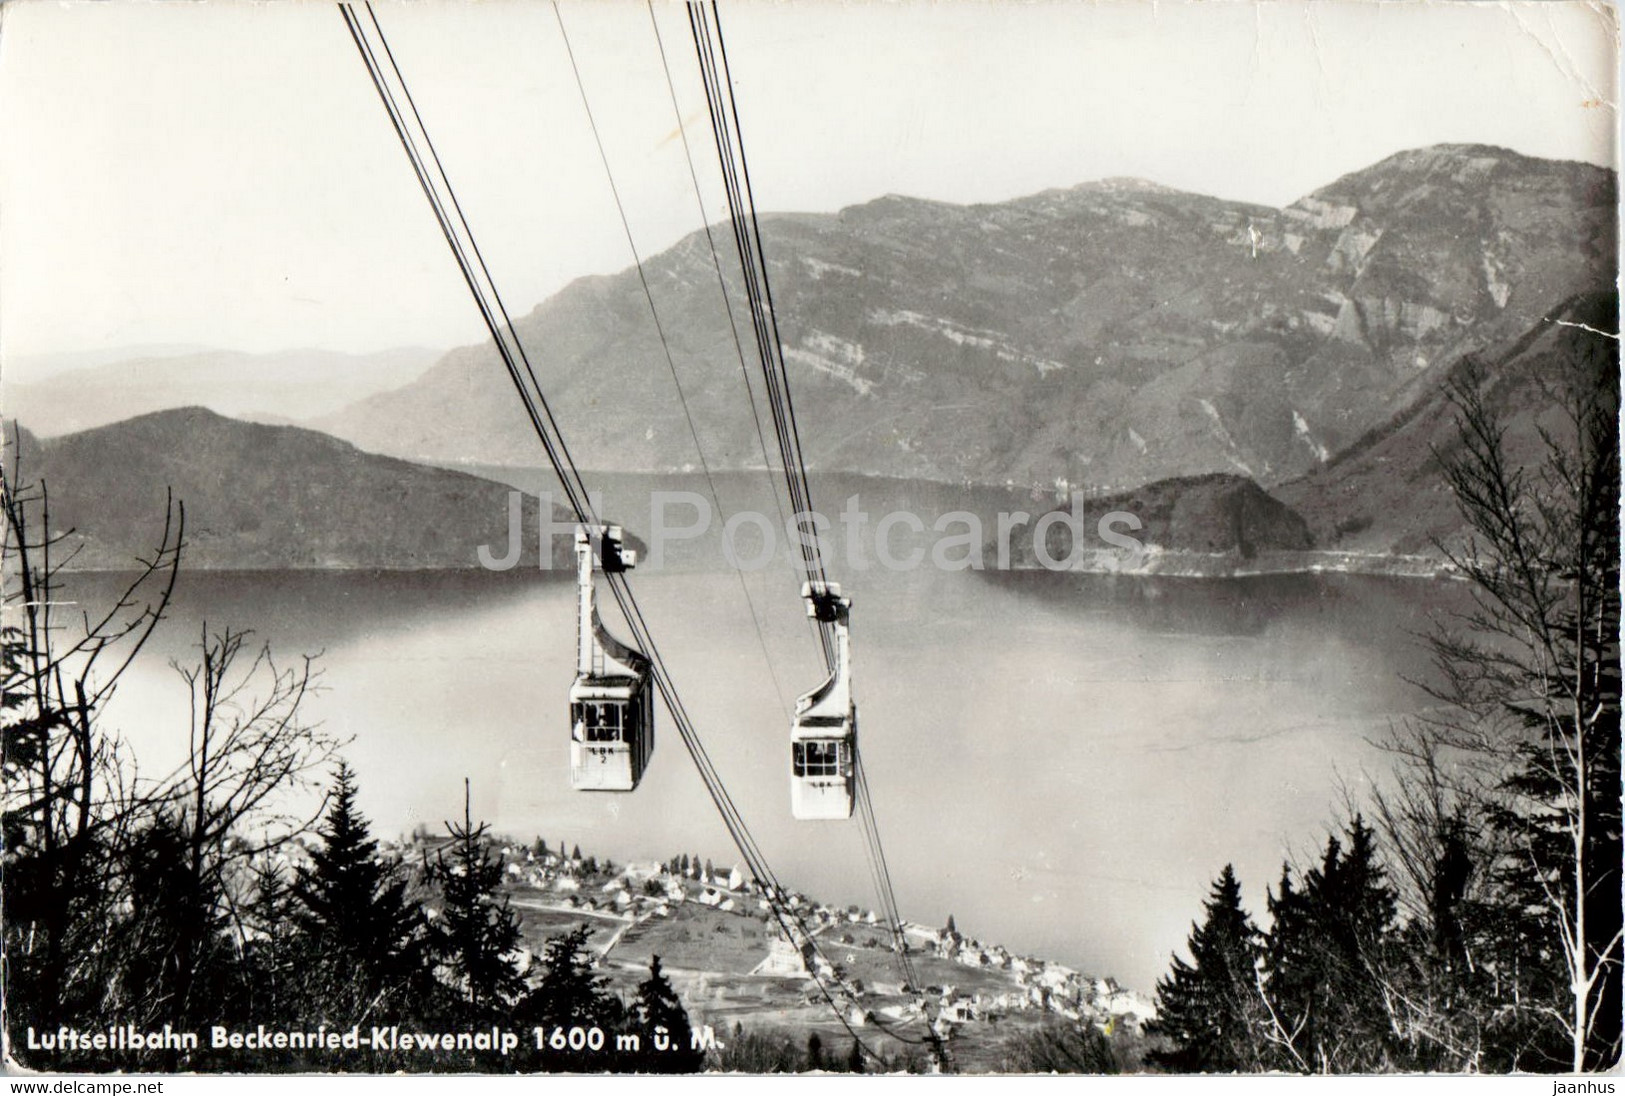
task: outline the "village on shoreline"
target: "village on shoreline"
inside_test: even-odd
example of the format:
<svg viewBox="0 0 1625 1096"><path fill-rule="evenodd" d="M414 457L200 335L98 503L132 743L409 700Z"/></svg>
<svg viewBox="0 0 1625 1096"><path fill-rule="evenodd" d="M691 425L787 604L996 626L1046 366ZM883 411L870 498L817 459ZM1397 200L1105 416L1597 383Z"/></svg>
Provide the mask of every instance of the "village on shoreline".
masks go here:
<svg viewBox="0 0 1625 1096"><path fill-rule="evenodd" d="M522 943L513 961L527 977L537 970L547 939L586 926L599 971L617 992L628 991L647 974L654 956L681 995L696 1029L711 1028L722 1041L745 1030L778 1030L803 1040L816 1032L834 1047L854 1029L884 1045L905 1029L917 1037L926 1024L951 1045L962 1065L999 1069L1001 1048L1011 1036L1057 1023L1092 1026L1110 1035L1138 1038L1156 1011L1150 999L1115 982L976 938L954 925L931 926L905 920L900 927L921 992L912 994L901 980L892 931L878 912L853 905L839 907L784 889L781 906L799 916L791 932L808 936L798 946L778 927L765 889L736 866L721 868L695 855L619 864L558 846L499 838L491 846L504 865L503 896L520 922ZM421 830L412 835L380 842L380 855L397 858L408 868L429 862L446 840ZM842 1015L833 1014L824 987L838 987ZM301 860L304 847L296 842L279 855Z"/></svg>

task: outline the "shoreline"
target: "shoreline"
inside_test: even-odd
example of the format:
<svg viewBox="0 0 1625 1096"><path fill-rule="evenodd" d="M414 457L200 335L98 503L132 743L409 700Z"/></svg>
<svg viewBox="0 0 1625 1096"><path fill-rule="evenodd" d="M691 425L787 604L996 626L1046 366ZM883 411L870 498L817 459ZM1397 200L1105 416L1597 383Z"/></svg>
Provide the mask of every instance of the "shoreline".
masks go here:
<svg viewBox="0 0 1625 1096"><path fill-rule="evenodd" d="M1007 570L1012 573L1048 572L1059 574L1109 575L1133 578L1151 577L1225 580L1275 576L1341 574L1437 580L1458 580L1461 576L1449 561L1441 556L1307 550L1271 550L1244 557L1235 552L1211 553L1164 549L1150 545L1139 567L1123 567L1116 552L1100 552L1087 555L1069 568L1050 569L1029 561L1014 562Z"/></svg>

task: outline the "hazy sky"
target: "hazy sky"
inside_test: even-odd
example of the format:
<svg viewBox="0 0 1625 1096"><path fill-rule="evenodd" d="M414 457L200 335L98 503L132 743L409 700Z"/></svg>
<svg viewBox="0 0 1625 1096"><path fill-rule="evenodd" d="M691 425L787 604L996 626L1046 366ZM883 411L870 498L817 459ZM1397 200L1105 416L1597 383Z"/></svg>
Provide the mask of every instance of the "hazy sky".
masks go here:
<svg viewBox="0 0 1625 1096"><path fill-rule="evenodd" d="M745 2L721 7L760 208L827 211L892 192L961 202L992 201L1105 176L1131 175L1205 193L1278 205L1401 149L1445 141L1491 143L1542 156L1614 163L1618 33L1608 8L1577 3L1266 2ZM319 2L79 3L15 0L0 11L0 349L6 356L158 343L193 343L256 351L309 345L361 351L406 344L448 346L483 338L483 329L334 5ZM521 313L574 277L631 263L550 4L520 0L380 6L377 10L510 307ZM565 1L560 7L643 254L657 252L700 224L647 7L631 0ZM654 4L713 219L724 214L685 15L680 4Z"/></svg>

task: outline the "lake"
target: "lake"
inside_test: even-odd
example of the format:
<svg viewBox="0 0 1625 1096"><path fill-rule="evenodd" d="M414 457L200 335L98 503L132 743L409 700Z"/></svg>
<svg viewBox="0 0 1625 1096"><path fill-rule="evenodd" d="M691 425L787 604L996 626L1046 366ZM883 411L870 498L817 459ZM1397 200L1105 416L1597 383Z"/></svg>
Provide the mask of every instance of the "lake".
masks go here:
<svg viewBox="0 0 1625 1096"><path fill-rule="evenodd" d="M1368 739L1428 701L1405 677L1426 674L1426 658L1413 635L1465 596L1460 584L1352 576L1282 576L1221 580L871 569L837 573L853 598L854 682L865 762L901 909L910 920L941 924L953 913L961 932L1150 990L1184 940L1216 873L1234 862L1256 917L1284 859L1312 853L1338 815L1341 782L1358 792L1386 763ZM121 686L108 713L153 773L185 745L185 690L169 660L185 658L203 623L251 628L283 658L321 651L324 689L308 707L330 732L352 739L345 753L359 773L362 807L384 835L460 815L463 778L472 780L474 813L501 832L623 860L697 854L721 867L737 859L673 726L661 711L651 769L633 795L574 793L568 788L566 694L573 672L573 586L568 575L520 572L183 574L170 619ZM822 665L788 565L742 575L688 559L687 565L633 574L633 586L708 750L781 881L821 900L876 907L857 823L794 823L788 807L788 720L795 696L819 683ZM79 576L71 596L91 603L113 591L111 576Z"/></svg>

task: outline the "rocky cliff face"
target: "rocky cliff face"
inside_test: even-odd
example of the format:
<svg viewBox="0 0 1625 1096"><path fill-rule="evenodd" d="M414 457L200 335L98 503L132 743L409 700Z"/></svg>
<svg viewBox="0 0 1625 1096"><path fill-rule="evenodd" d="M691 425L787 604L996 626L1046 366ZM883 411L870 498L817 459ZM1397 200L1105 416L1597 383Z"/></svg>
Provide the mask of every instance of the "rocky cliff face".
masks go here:
<svg viewBox="0 0 1625 1096"><path fill-rule="evenodd" d="M1615 176L1608 170L1477 146L1441 146L1398 154L1280 209L1229 202L1130 180L1107 180L994 205L964 207L891 196L834 214L764 217L763 232L804 447L813 468L938 479L1125 487L1173 476L1229 471L1270 484L1300 476L1426 394L1459 356L1521 333L1562 300L1615 277ZM578 281L516 322L582 467L660 470L697 466L698 457L635 272ZM413 385L369 399L314 424L370 450L424 459L541 463L495 353L485 345L454 351ZM680 379L712 467L759 467L763 458L706 238L697 233L645 264ZM723 254L723 276L737 288L736 266Z"/></svg>
<svg viewBox="0 0 1625 1096"><path fill-rule="evenodd" d="M1462 451L1458 417L1444 377L1403 412L1365 435L1329 462L1305 476L1277 487L1274 493L1307 521L1318 548L1365 553L1432 553L1437 545L1459 550L1466 534L1465 521L1441 474L1439 459L1450 460ZM1560 406L1567 390L1612 392L1617 400L1619 301L1615 293L1603 292L1574 297L1537 321L1528 331L1451 364L1449 380L1475 375L1487 407L1500 417L1506 463L1535 480L1549 472L1550 444L1571 445L1574 428Z"/></svg>

